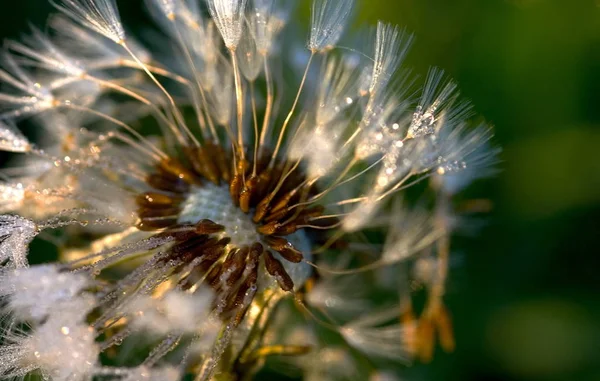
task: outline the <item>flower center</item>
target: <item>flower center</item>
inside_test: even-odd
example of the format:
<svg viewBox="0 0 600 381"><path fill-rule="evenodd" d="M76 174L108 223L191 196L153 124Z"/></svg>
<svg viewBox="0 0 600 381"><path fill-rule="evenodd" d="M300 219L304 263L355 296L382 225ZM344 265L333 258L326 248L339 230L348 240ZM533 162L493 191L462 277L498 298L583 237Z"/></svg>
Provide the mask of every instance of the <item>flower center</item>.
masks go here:
<svg viewBox="0 0 600 381"><path fill-rule="evenodd" d="M267 154L255 164L243 159L231 157L232 153L215 144L208 143L200 147L184 147L185 156L182 161L176 158L166 158L157 164L154 171L145 180L153 190L139 195L137 199L139 223L138 228L145 231L156 231L158 235L172 237L173 245L168 249L165 259L180 276L179 286L185 289L192 289L206 283L216 291L215 308L225 318L234 318L236 325L240 322L257 292L278 286L285 291L292 292L301 288L311 275L312 269L305 260L310 259L312 246L304 227L312 225L312 220L324 213L321 206L307 207L306 201L315 191L298 168L285 162L272 162Z"/></svg>
<svg viewBox="0 0 600 381"><path fill-rule="evenodd" d="M217 186L211 183L208 183L201 186L192 186L187 199L183 202L180 214L178 219L178 223L183 224L196 224L202 220L210 220L225 227L223 234L231 239L231 245L238 247L250 246L261 239L256 230L256 225L252 220L250 216L244 213L236 206L232 203L228 186L222 185Z"/></svg>
<svg viewBox="0 0 600 381"><path fill-rule="evenodd" d="M241 211L239 207L234 205L229 194L229 187L225 185L217 185L210 183L199 186L191 186L187 199L182 204L181 211L177 223L185 225L193 225L203 220L210 220L224 227L224 231L219 233L219 237L229 237L231 241L228 246L232 249L252 246L256 241L266 246L257 230L257 225L252 221L251 214L247 214ZM296 287L300 287L311 276L311 266L303 262L295 263L283 260L279 254L275 254L276 258L281 260L286 271L290 276ZM311 243L303 229L285 237L297 250L303 253L304 259L311 260Z"/></svg>

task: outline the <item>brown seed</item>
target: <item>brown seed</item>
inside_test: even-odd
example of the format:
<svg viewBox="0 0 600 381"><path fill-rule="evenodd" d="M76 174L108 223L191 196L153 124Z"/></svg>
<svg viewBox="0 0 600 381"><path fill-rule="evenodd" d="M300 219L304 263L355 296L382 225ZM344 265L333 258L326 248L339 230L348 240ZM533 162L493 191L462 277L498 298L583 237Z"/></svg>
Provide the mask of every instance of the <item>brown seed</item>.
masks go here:
<svg viewBox="0 0 600 381"><path fill-rule="evenodd" d="M249 252L251 248L245 247L238 250L232 250L227 259L223 264L226 271L229 270L231 271L227 280L227 286L233 286L239 280L242 274L245 269L245 262Z"/></svg>
<svg viewBox="0 0 600 381"><path fill-rule="evenodd" d="M176 193L185 193L189 191L190 186L187 182L172 175L163 173L161 174L155 173L150 175L146 178L146 182L151 186L156 189L169 192Z"/></svg>
<svg viewBox="0 0 600 381"><path fill-rule="evenodd" d="M174 225L177 223L177 219L173 218L167 218L159 219L150 218L146 219L142 219L136 226L139 230L144 231L152 231L161 229L169 227Z"/></svg>
<svg viewBox="0 0 600 381"><path fill-rule="evenodd" d="M206 277L206 281L210 286L214 288L218 285L219 278L221 274L224 269L222 265L217 265L208 273Z"/></svg>
<svg viewBox="0 0 600 381"><path fill-rule="evenodd" d="M267 214L270 208L270 202L272 201L273 197L270 193L269 195L265 197L262 201L260 201L256 208L255 215L254 213L253 220L255 223L259 223Z"/></svg>
<svg viewBox="0 0 600 381"><path fill-rule="evenodd" d="M248 213L250 209L252 200L256 192L258 184L259 178L255 176L251 176L246 182L240 194L240 208L244 213Z"/></svg>
<svg viewBox="0 0 600 381"><path fill-rule="evenodd" d="M201 234L212 234L222 232L225 230L225 227L210 220L206 219L200 221L196 224L195 229L196 233Z"/></svg>
<svg viewBox="0 0 600 381"><path fill-rule="evenodd" d="M274 277L277 281L280 287L285 291L292 291L294 287L294 284L291 278L280 261L273 256L273 254L268 251L264 252L265 265L267 272Z"/></svg>
<svg viewBox="0 0 600 381"><path fill-rule="evenodd" d="M183 200L179 197L173 196L169 196L165 194L154 192L147 192L137 196L136 201L137 205L151 208L156 207L160 208L167 207L180 203Z"/></svg>
<svg viewBox="0 0 600 381"><path fill-rule="evenodd" d="M205 147L194 147L185 149L186 154L195 171L208 179L215 184L218 185L220 181L220 174L213 157L209 153Z"/></svg>
<svg viewBox="0 0 600 381"><path fill-rule="evenodd" d="M240 285L236 293L230 299L227 307L228 311L233 311L238 310L234 319L234 324L238 325L242 320L251 303L250 303L256 293L257 289L256 285L258 276L257 268L256 266L253 270Z"/></svg>
<svg viewBox="0 0 600 381"><path fill-rule="evenodd" d="M261 199L265 197L265 195L272 189L271 185L273 173L269 168L259 172L259 177L258 175L259 180L257 188L257 199Z"/></svg>
<svg viewBox="0 0 600 381"><path fill-rule="evenodd" d="M291 246L291 243L286 239L282 237L278 237L270 236L269 237L265 237L265 240L269 246L273 249L277 251L281 250L289 245Z"/></svg>
<svg viewBox="0 0 600 381"><path fill-rule="evenodd" d="M272 208L272 212L277 212L289 206L290 202L296 195L298 191L298 187L288 192L281 197L275 202L274 203Z"/></svg>
<svg viewBox="0 0 600 381"><path fill-rule="evenodd" d="M287 239L280 237L265 237L265 239L271 248L276 251L284 258L289 261L293 263L300 263L303 259L303 254L292 245Z"/></svg>
<svg viewBox="0 0 600 381"><path fill-rule="evenodd" d="M257 258L261 255L264 250L264 249L263 245L258 242L255 242L250 248L250 256L253 257L255 256Z"/></svg>
<svg viewBox="0 0 600 381"><path fill-rule="evenodd" d="M208 258L214 258L218 259L222 257L225 253L225 248L229 242L229 239L224 238L209 246L207 245L202 249L201 256Z"/></svg>
<svg viewBox="0 0 600 381"><path fill-rule="evenodd" d="M170 207L172 208L160 209L154 209L140 208L138 211L138 216L142 219L162 217L171 217L176 218L180 211L179 207Z"/></svg>
<svg viewBox="0 0 600 381"><path fill-rule="evenodd" d="M299 263L304 259L303 254L299 251L292 247L290 248L286 248L280 251L279 252L280 255L288 261L294 263Z"/></svg>
<svg viewBox="0 0 600 381"><path fill-rule="evenodd" d="M174 254L177 255L200 252L206 248L204 247L215 245L218 241L214 238L210 238L206 235L197 235L194 237L192 237L177 243L171 247L170 251Z"/></svg>
<svg viewBox="0 0 600 381"><path fill-rule="evenodd" d="M263 220L268 223L275 221L283 221L287 220L289 213L290 215L290 211L287 207L276 212L269 212L267 216Z"/></svg>
<svg viewBox="0 0 600 381"><path fill-rule="evenodd" d="M210 142L204 144L204 148L208 155L214 162L218 170L221 179L227 182L230 180L230 165L228 155L220 144L217 144Z"/></svg>
<svg viewBox="0 0 600 381"><path fill-rule="evenodd" d="M325 210L325 207L321 205L317 205L302 212L303 217L304 216L313 217L317 217L322 215Z"/></svg>
<svg viewBox="0 0 600 381"><path fill-rule="evenodd" d="M202 183L199 177L195 175L195 174L179 161L173 158L165 158L158 164L157 168L160 172L172 175L190 184L202 185Z"/></svg>
<svg viewBox="0 0 600 381"><path fill-rule="evenodd" d="M201 237L206 238L206 236L200 236L193 230L193 226L189 225L180 225L170 229L168 229L155 235L155 237L159 238L163 238L172 237L175 241L182 242L195 239Z"/></svg>
<svg viewBox="0 0 600 381"><path fill-rule="evenodd" d="M298 230L297 226L295 222L293 222L283 225L277 221L273 221L265 225L258 227L257 230L260 233L266 235L276 235L283 236L291 234Z"/></svg>
<svg viewBox="0 0 600 381"><path fill-rule="evenodd" d="M257 227L257 231L261 234L266 235L273 235L276 231L279 225L280 224L276 221Z"/></svg>
<svg viewBox="0 0 600 381"><path fill-rule="evenodd" d="M240 193L243 186L243 177L241 174L235 173L231 181L229 189L230 191L230 195L234 204L237 206L239 206Z"/></svg>

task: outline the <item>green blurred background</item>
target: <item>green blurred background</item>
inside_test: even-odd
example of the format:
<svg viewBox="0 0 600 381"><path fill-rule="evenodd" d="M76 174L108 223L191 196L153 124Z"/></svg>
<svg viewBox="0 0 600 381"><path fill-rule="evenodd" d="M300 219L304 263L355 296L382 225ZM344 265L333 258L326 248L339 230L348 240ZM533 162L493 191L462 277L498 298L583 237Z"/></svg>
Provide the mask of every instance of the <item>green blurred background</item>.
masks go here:
<svg viewBox="0 0 600 381"><path fill-rule="evenodd" d="M597 243L600 227L600 0L359 0L356 25L373 24L379 19L404 26L416 34L416 41L407 62L418 73L424 75L431 64L442 68L459 82L463 95L472 101L476 110L496 126L496 142L503 147L501 174L474 187L469 192L474 197L490 197L495 209L485 220L485 227L473 236L457 242L463 255L450 286L449 303L454 314L458 347L455 353L437 355L433 363L426 366L418 365L406 371L406 380L516 381L523 380L599 381L600 377L600 253ZM15 37L27 28L27 22L42 26L51 8L44 0L3 0L0 16L0 37ZM122 0L124 18L132 23L141 12L139 0ZM300 0L304 18L308 15L309 0Z"/></svg>

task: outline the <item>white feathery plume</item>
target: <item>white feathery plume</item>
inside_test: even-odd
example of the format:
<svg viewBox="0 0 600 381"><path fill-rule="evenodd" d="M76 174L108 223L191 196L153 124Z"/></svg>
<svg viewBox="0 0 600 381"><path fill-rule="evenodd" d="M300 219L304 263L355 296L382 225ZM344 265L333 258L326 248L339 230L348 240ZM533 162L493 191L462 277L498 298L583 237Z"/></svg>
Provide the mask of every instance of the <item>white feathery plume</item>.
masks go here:
<svg viewBox="0 0 600 381"><path fill-rule="evenodd" d="M312 5L311 22L311 29L308 47L313 53L331 49L337 44L343 33L352 11L354 0L314 0Z"/></svg>
<svg viewBox="0 0 600 381"><path fill-rule="evenodd" d="M426 210L420 207L416 207L412 209L407 208L402 202L396 202L391 215L390 230L379 261L385 265L394 264L406 260L432 244L441 236L441 232L436 229L434 224L433 215Z"/></svg>
<svg viewBox="0 0 600 381"><path fill-rule="evenodd" d="M247 80L251 82L255 81L261 72L263 65L264 56L258 52L257 41L253 34L246 30L247 32L242 34L238 48L235 50L238 57L239 64L242 74ZM251 28L252 21L249 21L246 27L247 29ZM250 20L252 20L252 16L250 16Z"/></svg>
<svg viewBox="0 0 600 381"><path fill-rule="evenodd" d="M215 86L216 82L221 81L220 77L219 68L220 51L222 44L222 40L218 31L214 23L211 21L197 27L190 27L178 24L179 35L175 37L180 43L182 49L186 50L190 53L194 67L193 69L188 63L183 69L190 78L200 78L200 83L205 92L209 92Z"/></svg>
<svg viewBox="0 0 600 381"><path fill-rule="evenodd" d="M131 58L123 49L89 29L82 26L70 18L63 14L56 14L50 18L49 25L52 31L52 43L62 51L72 57L76 57L78 62L84 62L85 68L91 71L117 66L122 60ZM144 63L148 58L149 54L145 49L141 50L138 44L132 44L131 38L128 38L128 45Z"/></svg>
<svg viewBox="0 0 600 381"><path fill-rule="evenodd" d="M306 296L308 304L325 309L334 313L341 318L346 319L358 313L361 313L370 308L371 304L366 294L366 290L362 285L362 280L355 275L353 276L332 276L324 278L311 289Z"/></svg>
<svg viewBox="0 0 600 381"><path fill-rule="evenodd" d="M438 275L442 265L438 257L437 257L431 253L426 253L419 256L415 259L413 267L410 272L415 281L427 287L432 287L438 279Z"/></svg>
<svg viewBox="0 0 600 381"><path fill-rule="evenodd" d="M132 316L132 324L135 329L145 331L157 335L163 335L171 333L185 333L196 334L200 333L200 327L206 326L213 317L209 316L211 311L211 304L214 294L208 290L201 290L191 294L187 294L180 291L171 291L159 298L144 295L140 295L133 299L132 302L125 306L124 312Z"/></svg>
<svg viewBox="0 0 600 381"><path fill-rule="evenodd" d="M57 8L84 26L102 35L118 44L122 44L126 38L125 32L121 22L120 17L116 3L116 0L50 0Z"/></svg>
<svg viewBox="0 0 600 381"><path fill-rule="evenodd" d="M5 53L2 58L7 70L7 71L0 69L0 81L7 84L20 92L25 94L11 94L4 92L0 92L0 119L5 120L12 118L18 118L39 113L56 107L56 101L50 89L43 85L38 81L32 79L15 61L11 54Z"/></svg>
<svg viewBox="0 0 600 381"><path fill-rule="evenodd" d="M85 73L85 69L82 66L82 61L73 59L69 57L51 42L49 38L44 35L39 29L31 26L32 35L23 39L26 43L22 43L15 41L8 41L7 46L11 51L16 52L22 55L21 60L26 59L30 65L53 71L75 77L79 77Z"/></svg>
<svg viewBox="0 0 600 381"><path fill-rule="evenodd" d="M35 371L38 367L29 357L34 357L25 344L30 333L16 328L5 328L0 334L2 343L0 346L0 376L6 379L24 379L29 372Z"/></svg>
<svg viewBox="0 0 600 381"><path fill-rule="evenodd" d="M247 1L248 0L206 0L211 15L215 23L221 34L227 48L234 51L240 41L243 30L244 17Z"/></svg>
<svg viewBox="0 0 600 381"><path fill-rule="evenodd" d="M180 0L177 4L176 11L179 18L183 20L186 24L195 26L195 24L201 24L206 22L205 18L202 15L201 5L201 1L195 0Z"/></svg>
<svg viewBox="0 0 600 381"><path fill-rule="evenodd" d="M398 318L400 311L400 307L393 307L388 309L369 313L345 325L340 328L340 333L351 346L368 355L376 357L402 361L407 361L410 357L406 344L402 340L405 327L398 323L389 325L385 325L393 320Z"/></svg>
<svg viewBox="0 0 600 381"><path fill-rule="evenodd" d="M17 152L29 152L32 148L30 143L20 131L14 126L4 122L0 119L0 151Z"/></svg>
<svg viewBox="0 0 600 381"><path fill-rule="evenodd" d="M468 111L465 103L464 104L453 107L454 102L458 96L456 83L449 81L442 85L444 75L443 71L436 69L431 69L428 75L421 99L413 115L407 134L407 138L414 138L434 134L440 126L439 122L442 115L450 122L462 117Z"/></svg>
<svg viewBox="0 0 600 381"><path fill-rule="evenodd" d="M386 190L398 185L398 181L406 180L407 177L413 175L429 170L432 165L431 161L435 151L434 138L426 137L418 140L413 139L404 141L396 138L396 144L386 147L388 151L384 156L382 160L382 164L375 180L374 189L375 193L382 193Z"/></svg>
<svg viewBox="0 0 600 381"><path fill-rule="evenodd" d="M23 206L25 198L26 186L19 182L0 182L0 213L4 213L16 210Z"/></svg>
<svg viewBox="0 0 600 381"><path fill-rule="evenodd" d="M359 93L360 79L360 73L359 68L356 63L352 62L352 57L342 56L341 58L333 57L328 59L324 76L318 87L319 91L316 115L316 121L318 125L325 125L344 114L345 110L354 105Z"/></svg>
<svg viewBox="0 0 600 381"><path fill-rule="evenodd" d="M233 72L231 67L226 61L219 61L220 66L219 69L222 75L218 75L211 79L213 85L208 95L208 99L210 111L216 122L225 127L231 120L233 112L233 101L235 97Z"/></svg>
<svg viewBox="0 0 600 381"><path fill-rule="evenodd" d="M361 129L358 131L359 135L355 147L355 156L362 160L388 155L403 146L402 138L403 131L402 124L396 122L401 115L406 109L407 103L401 99L397 99L396 94L388 92L378 92L375 97L370 98L366 110L360 123Z"/></svg>
<svg viewBox="0 0 600 381"><path fill-rule="evenodd" d="M347 232L355 232L365 227L372 221L379 211L381 206L381 202L378 202L375 197L367 196L365 200L361 202L342 218L342 229Z"/></svg>
<svg viewBox="0 0 600 381"><path fill-rule="evenodd" d="M477 179L487 177L495 173L493 166L498 162L499 148L493 148L489 143L493 135L491 128L484 124L482 124L475 128L468 130L464 124L451 130L450 128L443 128L441 132L443 145L440 162L436 172L440 176L443 189L450 195L456 194Z"/></svg>
<svg viewBox="0 0 600 381"><path fill-rule="evenodd" d="M135 213L136 207L134 197L124 189L116 186L112 183L105 181L102 176L91 171L82 176L78 176L78 187L76 195L77 200L84 203L95 211L105 216L109 216L115 220L125 222L132 222L137 218Z"/></svg>
<svg viewBox="0 0 600 381"><path fill-rule="evenodd" d="M254 39L258 53L266 57L271 53L275 39L286 23L285 15L282 15L280 4L276 5L274 0L253 0L252 6L248 20L249 30ZM290 6L286 2L286 6Z"/></svg>
<svg viewBox="0 0 600 381"><path fill-rule="evenodd" d="M28 267L28 262L27 257L29 250L29 244L38 233L38 227L36 223L28 219L19 216L11 215L0 215L0 264L4 263L8 261L11 266L17 268L23 268Z"/></svg>
<svg viewBox="0 0 600 381"><path fill-rule="evenodd" d="M6 378L21 377L32 371L38 370L45 378L57 381L78 381L91 380L98 360L99 350L95 342L95 334L92 328L82 323L70 321L58 315L53 315L40 326L33 328L31 332L4 332L3 343L0 347L0 375Z"/></svg>
<svg viewBox="0 0 600 381"><path fill-rule="evenodd" d="M171 20L175 18L177 5L175 0L147 0L147 2L150 7L154 6L162 12L167 18Z"/></svg>
<svg viewBox="0 0 600 381"><path fill-rule="evenodd" d="M82 291L90 285L90 279L84 274L78 274L60 271L56 265L40 265L26 268L11 270L5 270L0 273L0 298L7 298L7 307L14 316L21 321L32 321L39 322L44 320L51 314L63 314L68 311L76 310L83 318L85 310L69 308L65 305L75 300L80 306L85 303L85 299L80 303L79 296Z"/></svg>
<svg viewBox="0 0 600 381"><path fill-rule="evenodd" d="M292 160L298 160L302 159L306 160L305 167L309 179L314 179L319 178L328 174L339 162L344 155L346 150L342 148L342 140L344 129L347 125L347 121L342 119L338 121L332 122L327 125L317 125L313 129L309 126L312 122L306 120L301 123L301 131L292 143L288 152L288 158Z"/></svg>
<svg viewBox="0 0 600 381"><path fill-rule="evenodd" d="M392 77L397 70L404 59L412 42L412 36L408 36L401 32L397 26L386 24L380 21L377 26L375 54L372 77L369 90L371 94L376 93L381 89L387 86Z"/></svg>

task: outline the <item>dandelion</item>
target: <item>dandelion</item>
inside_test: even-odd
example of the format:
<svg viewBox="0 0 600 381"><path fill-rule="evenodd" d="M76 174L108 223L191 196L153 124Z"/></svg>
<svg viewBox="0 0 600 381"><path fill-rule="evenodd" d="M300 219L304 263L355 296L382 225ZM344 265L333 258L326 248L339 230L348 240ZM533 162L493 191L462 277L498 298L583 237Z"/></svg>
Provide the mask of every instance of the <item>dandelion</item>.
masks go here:
<svg viewBox="0 0 600 381"><path fill-rule="evenodd" d="M115 0L58 0L54 4L63 14L51 17L47 33L35 28L20 41L7 41L0 71L0 149L11 154L11 164L0 172L0 314L0 378L11 379L36 374L51 380L202 380L252 377L269 356L289 356L307 379L337 379L363 375L362 379L387 379L388 372L373 368L367 357L399 361L429 360L436 340L447 350L454 348L449 311L443 305L451 237L457 217L449 201L472 181L490 174L499 151L490 145L491 131L486 125L470 126L468 104L460 101L454 82L446 80L441 70L432 69L418 98L401 65L412 38L392 25L378 23L370 51L337 48L352 11L352 0L314 0L309 40L295 37L290 2L267 0L146 0L146 6L164 35L172 51L146 48L125 32ZM30 243L44 239L57 246L58 260L30 266ZM421 281L429 292L424 312L417 314L412 307L412 282ZM427 184L418 208L397 200L404 190L418 183ZM298 74L293 63L302 49L308 58ZM37 123L41 138L33 138L23 126ZM297 337L314 338L302 345ZM338 336L330 347L327 337Z"/></svg>

